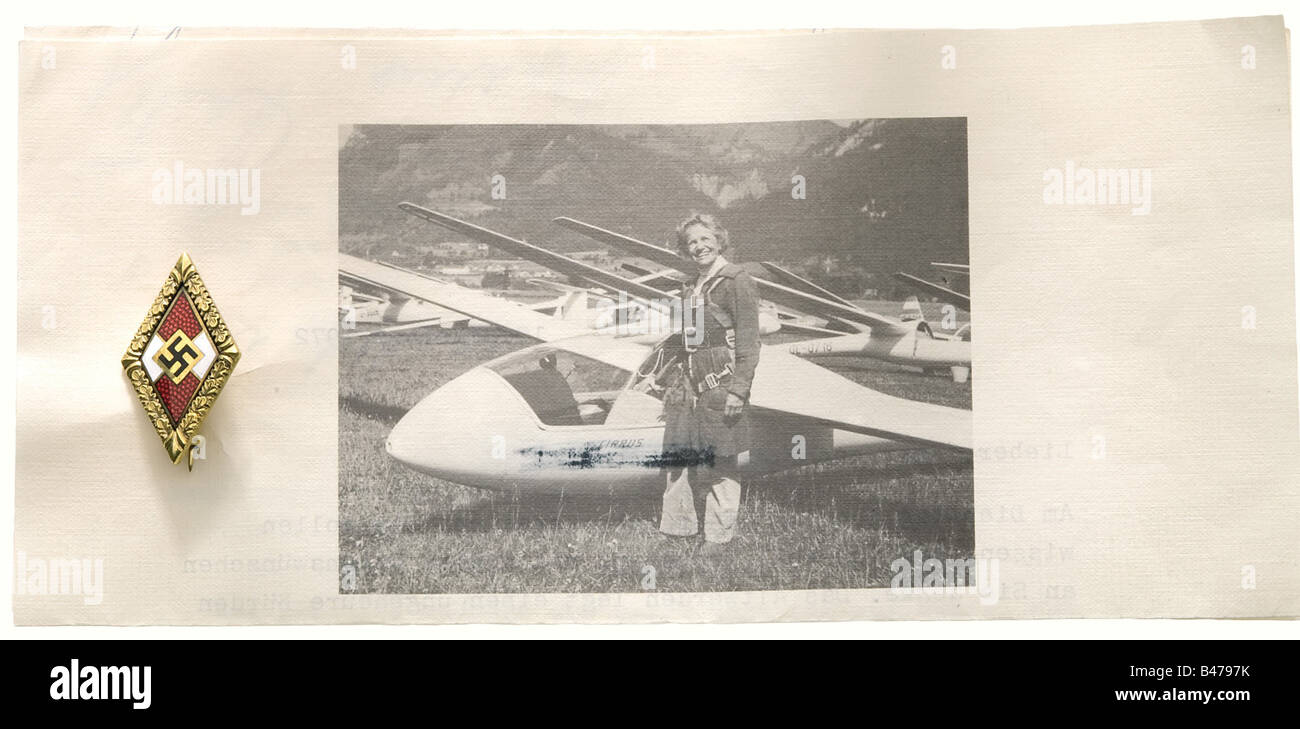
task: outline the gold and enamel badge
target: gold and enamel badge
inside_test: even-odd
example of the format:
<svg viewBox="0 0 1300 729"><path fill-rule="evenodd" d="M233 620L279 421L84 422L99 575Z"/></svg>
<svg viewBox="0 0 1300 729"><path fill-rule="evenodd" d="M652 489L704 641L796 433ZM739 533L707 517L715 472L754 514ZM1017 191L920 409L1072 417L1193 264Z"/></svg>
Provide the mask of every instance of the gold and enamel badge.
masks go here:
<svg viewBox="0 0 1300 729"><path fill-rule="evenodd" d="M178 463L189 452L188 467L193 468L193 439L238 362L241 354L188 254L182 254L168 276L122 359L122 366L173 463Z"/></svg>

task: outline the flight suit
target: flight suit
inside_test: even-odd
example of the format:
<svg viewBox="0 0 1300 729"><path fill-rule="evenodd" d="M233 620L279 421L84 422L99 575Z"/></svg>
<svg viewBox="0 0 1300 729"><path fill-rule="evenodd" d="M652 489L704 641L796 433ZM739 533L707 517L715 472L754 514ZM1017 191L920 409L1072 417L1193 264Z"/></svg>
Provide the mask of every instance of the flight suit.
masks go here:
<svg viewBox="0 0 1300 729"><path fill-rule="evenodd" d="M704 502L704 540L713 543L727 543L735 536L741 493L737 470L737 456L749 449L750 414L748 404L750 388L759 357L758 290L753 280L741 267L727 262L700 287L700 295L685 302L695 313L683 312L683 331L676 377L665 387L664 406L666 422L663 455L667 476L660 531L669 535L690 536L700 531L697 502ZM738 418L726 418L724 410L728 393L733 393L747 404Z"/></svg>

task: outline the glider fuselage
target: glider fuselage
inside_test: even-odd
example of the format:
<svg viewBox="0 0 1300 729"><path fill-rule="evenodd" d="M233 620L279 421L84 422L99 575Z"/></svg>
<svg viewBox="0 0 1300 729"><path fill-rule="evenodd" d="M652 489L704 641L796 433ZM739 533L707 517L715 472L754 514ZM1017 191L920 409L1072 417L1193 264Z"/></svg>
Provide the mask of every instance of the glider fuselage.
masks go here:
<svg viewBox="0 0 1300 729"><path fill-rule="evenodd" d="M589 495L649 493L663 484L662 444L664 432L661 403L637 373L651 348L626 342L612 348L608 337L582 337L531 346L471 369L427 395L396 424L384 444L389 455L412 469L449 481L489 490ZM847 456L916 447L912 444L828 427L797 416L756 408L752 414L754 442L749 452L741 457L741 466L749 473L768 473ZM600 361L591 357L593 341L604 349Z"/></svg>

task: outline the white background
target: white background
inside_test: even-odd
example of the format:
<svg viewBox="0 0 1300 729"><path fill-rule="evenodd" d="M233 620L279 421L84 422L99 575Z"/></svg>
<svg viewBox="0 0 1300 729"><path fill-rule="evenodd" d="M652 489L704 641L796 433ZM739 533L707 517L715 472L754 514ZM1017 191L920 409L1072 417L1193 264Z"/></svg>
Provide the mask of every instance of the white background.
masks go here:
<svg viewBox="0 0 1300 729"><path fill-rule="evenodd" d="M237 0L185 5L163 1L99 3L84 1L8 5L4 24L8 78L16 78L17 45L25 26L65 25L266 27L488 29L593 29L682 30L807 28L1003 28L1167 21L1282 14L1290 24L1300 13L1300 2L1160 2L1143 4L1109 0L1068 3L1007 2L994 5L953 0L894 4L890 7L820 0L783 3L681 0L618 4L591 0L562 4L508 0L456 4L395 2L284 4ZM0 560L0 592L3 596L0 638L58 638L616 638L723 637L952 639L957 638L1261 638L1300 637L1300 621L1152 620L980 621L905 623L896 622L718 626L368 626L212 628L13 628L12 623L13 557ZM14 389L0 387L0 550L12 555L14 487ZM6 289L15 283L16 109L12 107L0 119L8 142L3 145L5 191L0 197L11 234L0 237L0 278ZM14 382L15 323L12 315L0 317L0 381ZM1296 545L1279 544L1278 549L1293 550ZM10 104L16 104L17 93L9 94ZM1293 122L1293 149L1298 136Z"/></svg>

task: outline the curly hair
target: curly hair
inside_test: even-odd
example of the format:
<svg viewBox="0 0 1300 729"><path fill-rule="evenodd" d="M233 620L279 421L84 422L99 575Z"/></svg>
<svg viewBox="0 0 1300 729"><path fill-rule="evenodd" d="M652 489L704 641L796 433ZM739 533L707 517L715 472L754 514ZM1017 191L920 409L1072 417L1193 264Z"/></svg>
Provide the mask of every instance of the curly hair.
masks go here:
<svg viewBox="0 0 1300 729"><path fill-rule="evenodd" d="M687 232L689 228L695 225L702 225L712 233L718 242L720 253L728 251L730 246L728 233L712 215L698 213L694 213L676 227L675 235L679 254L686 255L688 238Z"/></svg>

